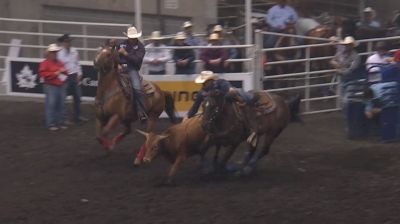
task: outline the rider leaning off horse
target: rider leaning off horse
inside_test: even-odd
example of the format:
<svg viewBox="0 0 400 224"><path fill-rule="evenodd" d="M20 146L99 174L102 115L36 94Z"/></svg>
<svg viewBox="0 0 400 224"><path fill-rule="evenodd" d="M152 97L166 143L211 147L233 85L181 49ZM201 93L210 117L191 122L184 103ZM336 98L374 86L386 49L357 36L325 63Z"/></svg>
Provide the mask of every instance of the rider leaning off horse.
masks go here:
<svg viewBox="0 0 400 224"><path fill-rule="evenodd" d="M224 79L219 79L218 76L211 71L202 71L200 75L195 79L195 83L202 84L202 88L197 95L194 103L188 112L188 114L184 117L183 121L196 115L202 103L207 95L212 91L218 91L225 96L234 101L239 103L237 104L242 107L248 105L253 105L255 100L252 94L239 89L233 88L230 82ZM257 131L256 127L252 127L251 122L246 122L246 126L250 129L252 135Z"/></svg>
<svg viewBox="0 0 400 224"><path fill-rule="evenodd" d="M145 96L141 88L141 82L140 78L139 71L142 65L143 59L145 54L145 50L144 45L137 39L142 36L142 33L137 31L136 27L129 27L125 35L129 38L117 46L120 57L120 63L122 67L123 71L128 73L130 77L132 84L136 100L136 104L138 112L138 116L141 121L147 120L147 116L145 110L145 103L144 105Z"/></svg>

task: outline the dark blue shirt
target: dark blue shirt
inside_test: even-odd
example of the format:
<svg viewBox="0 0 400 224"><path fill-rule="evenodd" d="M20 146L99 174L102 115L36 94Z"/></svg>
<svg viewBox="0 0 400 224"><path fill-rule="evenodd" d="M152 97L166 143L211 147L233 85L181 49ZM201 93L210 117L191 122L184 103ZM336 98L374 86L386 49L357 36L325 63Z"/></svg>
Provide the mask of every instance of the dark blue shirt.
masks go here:
<svg viewBox="0 0 400 224"><path fill-rule="evenodd" d="M218 79L213 82L213 85L207 87L203 87L198 93L196 96L195 102L193 104L191 108L188 113L188 118L192 117L197 113L200 106L207 94L209 92L212 90L218 90L224 95L226 95L231 87L231 85L229 81L222 79Z"/></svg>
<svg viewBox="0 0 400 224"><path fill-rule="evenodd" d="M120 54L120 63L123 64L127 64L129 70L134 69L138 71L139 71L142 65L143 60L145 53L145 49L143 44L138 40L137 43L133 44L129 44L127 40L126 40L119 44L118 49L123 48L128 52L128 56L125 56Z"/></svg>

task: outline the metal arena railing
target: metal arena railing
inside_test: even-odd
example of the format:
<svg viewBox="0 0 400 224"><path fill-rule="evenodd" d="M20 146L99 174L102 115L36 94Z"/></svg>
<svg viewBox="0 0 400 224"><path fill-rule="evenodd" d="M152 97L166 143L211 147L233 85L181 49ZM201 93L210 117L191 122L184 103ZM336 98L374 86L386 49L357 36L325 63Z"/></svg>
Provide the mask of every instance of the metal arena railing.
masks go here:
<svg viewBox="0 0 400 224"><path fill-rule="evenodd" d="M268 89L271 92L294 91L301 91L303 94L304 114L311 114L341 110L340 95L340 78L334 69L328 69L313 71L311 67L312 62L332 59L333 55L312 58L310 54L311 48L319 47L332 46L336 45L329 39L308 37L296 35L267 32L263 32L258 30L255 34L255 45L204 46L182 47L163 47L170 50L178 49L234 48L246 50L246 57L239 59L233 59L227 60L233 63L243 63L246 72L240 74L252 74L254 77L254 88L257 90L264 90L263 84L273 81L296 82L294 86L287 86ZM36 20L5 18L0 18L0 21L12 23L30 23L36 25L37 32L32 31L32 27L28 30L0 30L0 34L18 37L36 37L30 42L25 42L17 45L4 42L0 43L0 47L11 47L16 46L22 49L30 49L38 51L34 57L42 58L44 50L50 42L48 41L49 37L53 40L62 35L61 33L54 33L44 32L45 24L68 25L79 27L80 33L71 33L72 37L81 41L81 46L76 46L85 61L90 61L93 59L88 55L93 55L100 48L88 46L94 42L103 43L105 39L123 39L127 38L123 36L103 35L92 35L88 32L88 28L95 26L104 29L108 27L120 28L121 32L125 30L131 24L100 23ZM304 51L304 57L292 60L267 62L267 66L275 66L281 64L302 63L305 69L301 72L275 75L265 74L264 67L263 57L265 53L292 49ZM263 49L263 41L264 35L273 35L284 36L303 39L310 39L320 41L325 43L310 45L304 45L267 49ZM399 40L400 37L389 37L364 40L359 40L359 43L366 44L366 52L360 52L361 55L367 55L372 54L374 43L378 41L386 41ZM330 96L316 95L314 89L329 88L335 92ZM317 109L310 105L314 103L322 103L328 101L331 103L327 108ZM6 59L8 55L0 55L0 62ZM165 39L173 38L174 35L164 36ZM0 72L5 72L5 67L0 67ZM195 63L201 64L201 60L196 60ZM202 33L197 36L204 36Z"/></svg>
<svg viewBox="0 0 400 224"><path fill-rule="evenodd" d="M336 111L341 110L341 76L337 74L335 69L328 69L313 71L311 66L313 62L325 60L327 62L335 56L329 55L322 57L311 57L310 53L312 48L334 46L339 45L329 39L309 37L296 35L267 32L257 30L255 36L256 56L255 73L255 79L259 80L260 84L270 83L275 81L279 81L289 83L295 81L303 83L288 87L273 87L268 89L269 92L276 92L291 91L302 92L304 108L304 114L311 114ZM274 75L265 74L263 59L265 53L270 53L286 50L300 50L304 52L302 58L289 60L267 62L266 65L271 66L294 63L302 63L304 71L300 72ZM263 43L264 35L272 35L296 38L316 40L324 43L309 45L302 45L286 47L272 48L263 48ZM399 36L395 37L379 38L372 39L358 40L359 44L366 44L366 52L359 52L361 56L372 55L374 43L381 41L387 41L400 40ZM322 88L329 88L334 94L325 96L314 90ZM265 87L260 85L255 87L261 90ZM312 108L311 103L317 104Z"/></svg>

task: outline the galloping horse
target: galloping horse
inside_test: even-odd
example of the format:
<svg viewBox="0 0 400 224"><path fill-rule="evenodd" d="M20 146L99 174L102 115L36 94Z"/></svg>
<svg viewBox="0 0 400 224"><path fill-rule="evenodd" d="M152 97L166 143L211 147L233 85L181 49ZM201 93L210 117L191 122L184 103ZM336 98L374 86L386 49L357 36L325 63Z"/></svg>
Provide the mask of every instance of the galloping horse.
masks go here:
<svg viewBox="0 0 400 224"><path fill-rule="evenodd" d="M251 138L249 146L249 152L245 158L243 164L243 169L252 169L261 158L268 154L271 145L288 124L292 120L297 120L298 111L299 111L300 98L296 96L287 103L283 98L277 95L264 92L254 92L256 99L258 99L256 104L266 103L270 104L266 109L261 112L250 106L247 106L242 109L239 108L236 103L228 99L218 91L212 91L205 99L203 105L203 112L202 125L204 129L214 140L218 144L229 147L224 156L220 166L225 167L229 159L238 145L242 142ZM259 137L264 137L264 144L260 153L256 157L255 154L257 147ZM258 127L255 136L249 136L251 131L246 128L248 125L244 122L250 122L252 127ZM218 157L218 151L216 151L216 157Z"/></svg>
<svg viewBox="0 0 400 224"><path fill-rule="evenodd" d="M119 59L117 51L109 47L104 47L97 55L94 62L99 71L98 76L98 86L96 96L96 130L97 138L101 145L108 151L113 149L116 143L122 140L125 136L131 132L131 123L138 119L135 101L130 81L123 81L124 76L120 74L119 67ZM149 132L153 131L156 122L160 115L164 110L167 114L172 122L176 122L174 100L172 96L169 92L162 91L156 84L145 81L153 90L151 95L146 94L145 103L146 111L148 116L147 131ZM125 130L110 140L107 135L119 124L123 124ZM144 147L142 145L141 152Z"/></svg>

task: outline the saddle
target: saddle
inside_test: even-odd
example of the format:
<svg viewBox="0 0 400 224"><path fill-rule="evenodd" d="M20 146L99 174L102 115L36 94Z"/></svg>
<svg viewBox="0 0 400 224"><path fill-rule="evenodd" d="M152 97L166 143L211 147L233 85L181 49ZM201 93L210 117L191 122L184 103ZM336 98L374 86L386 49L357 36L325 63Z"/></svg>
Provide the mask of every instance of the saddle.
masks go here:
<svg viewBox="0 0 400 224"><path fill-rule="evenodd" d="M124 94L128 99L131 99L133 95L133 87L131 81L131 80L128 74L121 74L120 77L119 83ZM147 96L151 96L155 93L156 89L153 83L149 81L145 80L141 77L141 86L143 93Z"/></svg>
<svg viewBox="0 0 400 224"><path fill-rule="evenodd" d="M271 113L275 110L276 106L275 102L272 98L270 94L266 92L256 92L254 91L252 92L253 96L252 100L252 105L256 112L256 115L259 116L265 115Z"/></svg>

